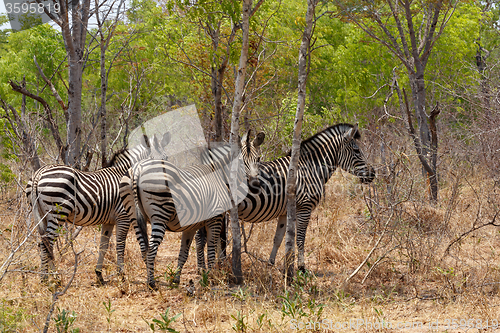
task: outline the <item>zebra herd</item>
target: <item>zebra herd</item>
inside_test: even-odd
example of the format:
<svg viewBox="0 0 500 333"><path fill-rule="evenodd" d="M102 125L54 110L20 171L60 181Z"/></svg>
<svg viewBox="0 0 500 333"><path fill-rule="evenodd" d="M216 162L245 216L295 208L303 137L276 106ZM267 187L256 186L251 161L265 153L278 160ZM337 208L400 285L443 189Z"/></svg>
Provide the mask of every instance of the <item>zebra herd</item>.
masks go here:
<svg viewBox="0 0 500 333"><path fill-rule="evenodd" d="M165 158L163 151L165 146L170 142L170 134L166 133L159 144L155 136L150 143L147 138L143 138L142 143L133 149L118 151L111 159L108 167L95 172L83 172L71 167L63 165L48 165L38 169L27 184L26 193L29 202L33 209L33 214L38 225L39 234L42 236L40 244L42 276L42 281L47 280L49 267L54 270L53 244L58 232L59 226L69 222L77 226L90 226L101 225L101 235L98 262L95 270L99 284L104 282L102 275L102 266L114 225L118 225L116 233L117 237L117 263L119 272L123 272L125 241L129 225L127 224L128 216L124 210L119 194L119 183L124 174L134 163L152 156L161 158ZM143 242L143 238L138 238L139 243Z"/></svg>
<svg viewBox="0 0 500 333"><path fill-rule="evenodd" d="M166 231L182 232L182 241L178 261L178 270L173 282L179 283L182 268L187 259L190 245L196 233L198 268L203 269L205 265L204 247L207 242L208 268L214 267L216 245L221 234L225 213L239 197L238 212L240 219L252 223L263 222L278 218L274 244L269 261L273 265L285 232L286 218L286 184L290 155L268 162L260 162L260 146L264 140L264 133L259 133L252 141L248 132L242 139L240 156L244 165L244 172L238 173L239 183L249 183L239 187L233 195L229 189L232 162L229 145L208 149L202 157L202 164L179 169L169 161L163 152L170 139L169 134L165 135L160 144L155 136L152 140L145 139L137 148L117 152L108 167L95 172L83 172L63 165L52 165L41 168L33 176L27 186L26 193L31 204L41 237L40 241L42 280L46 280L50 269L54 269L52 248L59 227L68 222L78 226L102 225L98 260L96 270L98 282L103 283L102 265L112 231L116 223L117 264L119 273L123 273L125 240L131 223L133 224L143 259L147 267L148 286L155 289L154 267L157 251ZM325 184L338 167L355 175L364 183L371 182L375 176L374 170L366 161L357 144L360 135L357 125L340 124L329 127L301 143L296 189L298 266L300 270L305 270L304 249L305 236L311 214L324 194ZM152 225L151 235L148 242L147 221Z"/></svg>

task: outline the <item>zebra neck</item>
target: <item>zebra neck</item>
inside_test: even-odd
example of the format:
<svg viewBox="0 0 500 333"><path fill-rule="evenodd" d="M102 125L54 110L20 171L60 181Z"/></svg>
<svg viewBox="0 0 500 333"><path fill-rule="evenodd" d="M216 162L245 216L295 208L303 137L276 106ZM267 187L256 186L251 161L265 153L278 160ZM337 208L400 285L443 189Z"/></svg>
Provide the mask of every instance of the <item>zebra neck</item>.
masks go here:
<svg viewBox="0 0 500 333"><path fill-rule="evenodd" d="M317 147L313 150L310 149L301 151L298 163L298 168L299 172L313 173L325 183L329 180L337 168L338 166L338 159L336 155L336 149L327 145ZM286 156L286 163L288 167L292 156Z"/></svg>

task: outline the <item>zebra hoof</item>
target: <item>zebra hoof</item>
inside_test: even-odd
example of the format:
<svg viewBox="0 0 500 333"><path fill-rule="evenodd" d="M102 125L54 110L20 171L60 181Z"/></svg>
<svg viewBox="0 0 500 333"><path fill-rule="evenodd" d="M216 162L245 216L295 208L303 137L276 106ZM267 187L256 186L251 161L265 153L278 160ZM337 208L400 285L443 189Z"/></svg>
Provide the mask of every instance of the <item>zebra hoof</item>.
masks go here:
<svg viewBox="0 0 500 333"><path fill-rule="evenodd" d="M148 289L152 291L154 291L158 290L158 288L155 282L156 281L151 281L149 282L148 283Z"/></svg>
<svg viewBox="0 0 500 333"><path fill-rule="evenodd" d="M102 273L102 271L95 270L97 271L95 271L97 278L96 285L99 286L104 286L106 283L103 278Z"/></svg>

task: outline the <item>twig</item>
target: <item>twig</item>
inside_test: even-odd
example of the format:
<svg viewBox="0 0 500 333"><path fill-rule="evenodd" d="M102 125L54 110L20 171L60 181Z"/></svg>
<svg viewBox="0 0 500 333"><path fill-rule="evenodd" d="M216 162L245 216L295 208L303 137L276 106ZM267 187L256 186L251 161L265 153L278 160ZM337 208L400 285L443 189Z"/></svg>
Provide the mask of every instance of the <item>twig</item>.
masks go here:
<svg viewBox="0 0 500 333"><path fill-rule="evenodd" d="M500 224L495 224L496 219L497 217L500 212L500 210L497 210L492 220L481 225L477 226L475 226L466 232L465 232L454 240L449 244L445 251L445 255L448 254L451 247L452 246L459 241L469 234L479 229L489 225L499 227L500 225Z"/></svg>
<svg viewBox="0 0 500 333"><path fill-rule="evenodd" d="M54 292L53 297L52 303L48 313L47 316L44 327L43 333L47 333L50 325L50 320L54 310L55 306L56 303L60 296L63 296L67 291L71 285L76 275L78 264L78 257L84 250L81 251L77 253L76 252L74 248L72 240L70 240L71 245L75 258L74 270L69 282L66 285L64 289L60 292Z"/></svg>
<svg viewBox="0 0 500 333"><path fill-rule="evenodd" d="M384 226L383 232L382 233L372 249L364 260L355 270L345 281L345 283L347 283L357 274L370 258L371 256L378 246L383 237L384 237L387 230L387 227L390 221L391 221L394 214L394 210L392 210L391 214L387 220Z"/></svg>

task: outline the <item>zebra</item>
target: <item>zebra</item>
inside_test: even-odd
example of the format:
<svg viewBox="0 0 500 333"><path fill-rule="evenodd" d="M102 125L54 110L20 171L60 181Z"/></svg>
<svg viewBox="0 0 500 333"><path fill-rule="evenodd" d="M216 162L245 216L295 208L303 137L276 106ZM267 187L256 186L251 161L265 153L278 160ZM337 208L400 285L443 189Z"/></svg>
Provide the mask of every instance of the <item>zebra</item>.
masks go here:
<svg viewBox="0 0 500 333"><path fill-rule="evenodd" d="M298 250L298 269L305 273L304 246L306 233L311 214L324 195L325 185L338 167L351 173L358 177L362 183L371 183L375 177L375 171L367 162L356 141L361 137L357 125L343 123L331 126L324 130L305 140L301 143L299 160L297 169L296 206L297 221L296 228L296 242ZM259 166L259 174L260 188L258 193L248 193L246 198L239 204L238 209L239 218L245 222L258 223L278 218L273 247L269 260L270 265L274 265L277 252L282 242L286 230L287 212L286 185L291 153L283 157L272 161L262 162ZM198 266L204 266L204 252L205 239L204 230L200 230L196 236Z"/></svg>
<svg viewBox="0 0 500 333"><path fill-rule="evenodd" d="M161 160L145 160L135 164L120 181L120 193L124 207L130 218L128 223L137 222L142 233L142 238L147 239L145 221L151 221L152 231L149 243L145 242L147 248L141 247L142 256L147 265L148 277L148 286L152 289L156 289L154 274L155 259L158 248L162 241L166 230L173 232L182 232L181 248L179 254L177 271L172 283L179 283L182 269L187 259L190 245L198 229L205 226L208 231L208 268L212 267L215 260L215 253L217 238L221 230L223 213L230 209L228 193L230 154L230 146L226 145L221 147L211 148L207 153L211 156L210 163L183 168L178 168L169 162ZM250 131L241 139L246 148L240 153L245 166L245 171L249 182L248 189L255 192L260 185L256 177L258 173L258 164L260 160L258 147L263 143L265 137L264 133L259 133L254 140L250 142ZM176 198L181 198L184 203L180 204ZM239 177L245 177L240 172Z"/></svg>
<svg viewBox="0 0 500 333"><path fill-rule="evenodd" d="M113 155L107 167L94 172L86 172L64 165L47 165L37 170L28 183L26 189L26 194L31 205L41 238L39 245L41 252L41 260L42 282L47 282L49 269L55 270L53 250L53 244L56 237L58 228L66 222L79 226L90 226L101 225L101 232L98 261L95 270L97 281L101 285L105 283L102 274L103 261L106 254L115 223L128 218L123 209L119 194L119 181L133 163L151 156L158 156L164 158L163 148L171 141L170 133L166 132L159 143L155 135L152 141L154 150L145 135L141 144L132 149L122 149ZM125 239L129 229L117 228L116 237L123 241L117 245L117 263L119 275L123 274Z"/></svg>

